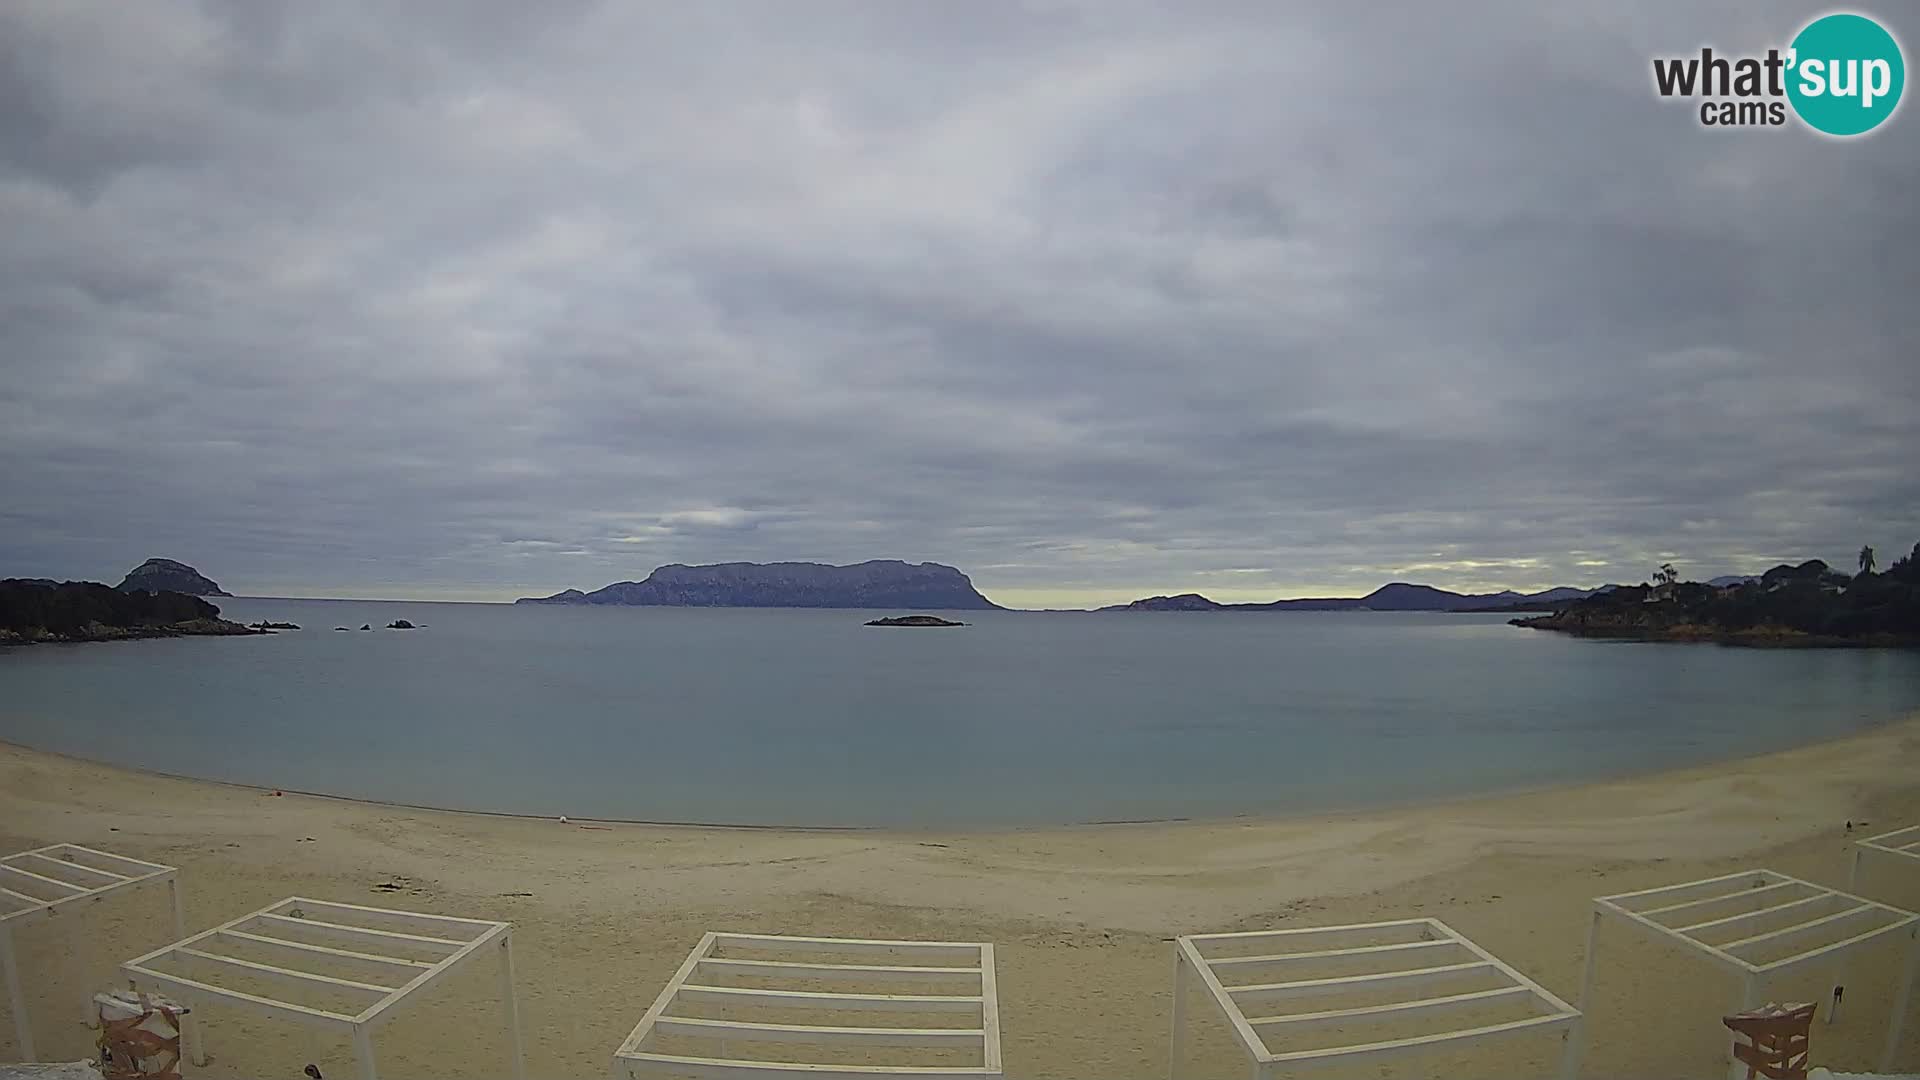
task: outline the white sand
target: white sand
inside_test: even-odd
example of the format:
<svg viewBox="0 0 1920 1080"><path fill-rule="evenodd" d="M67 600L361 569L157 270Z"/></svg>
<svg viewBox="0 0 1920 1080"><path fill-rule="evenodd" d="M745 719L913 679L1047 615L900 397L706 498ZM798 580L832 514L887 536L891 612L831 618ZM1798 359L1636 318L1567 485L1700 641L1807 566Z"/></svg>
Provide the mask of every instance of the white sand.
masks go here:
<svg viewBox="0 0 1920 1080"><path fill-rule="evenodd" d="M571 823L416 810L153 776L0 744L0 851L70 841L180 865L191 932L291 895L513 921L531 1076L604 1077L610 1054L705 929L850 936L996 941L1009 1076L1136 1079L1166 1075L1173 934L1438 916L1568 1000L1576 998L1591 897L1763 866L1833 886L1845 886L1848 818L1882 830L1920 821L1920 717L1869 735L1722 765L1577 788L1314 819L1078 827L985 833L807 832ZM1684 954L1617 931L1604 933L1586 1076L1717 1076L1717 1017L1734 1003L1734 982ZM450 981L428 1009L403 1015L377 1036L384 1077L500 1075L491 970ZM326 1036L217 1010L208 1013L214 1062L198 1076L295 1076L311 1060L333 1078L354 1074L350 1049ZM21 935L41 1057L68 1060L90 1053L92 1035L77 1023L83 993L64 976L66 936L43 923ZM1841 1024L1814 1030L1814 1062L1855 1072L1876 1065L1896 970L1892 948L1853 970ZM116 986L113 964L164 943L170 935L161 893L109 903L88 925L88 990ZM1544 1035L1444 1059L1470 1075L1548 1074L1559 1045ZM1245 1075L1223 1027L1197 996L1190 1075ZM1861 890L1885 902L1920 907L1920 873L1871 875ZM1420 1061L1410 1060L1331 1076L1427 1075ZM1920 1022L1910 1023L1899 1064L1920 1068ZM1825 974L1775 996L1824 999ZM0 1058L12 1057L10 1016L0 1026Z"/></svg>

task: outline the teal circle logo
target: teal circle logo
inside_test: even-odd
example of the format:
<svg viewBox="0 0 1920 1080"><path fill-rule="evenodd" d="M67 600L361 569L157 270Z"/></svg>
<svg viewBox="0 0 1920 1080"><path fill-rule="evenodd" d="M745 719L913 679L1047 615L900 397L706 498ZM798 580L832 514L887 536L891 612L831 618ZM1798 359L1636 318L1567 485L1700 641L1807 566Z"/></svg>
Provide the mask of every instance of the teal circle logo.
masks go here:
<svg viewBox="0 0 1920 1080"><path fill-rule="evenodd" d="M1893 114L1901 98L1904 85L1904 59L1898 41L1874 19L1850 13L1836 13L1819 18L1802 29L1791 43L1787 95L1797 115L1810 126L1828 135L1844 137L1863 134L1876 128Z"/></svg>

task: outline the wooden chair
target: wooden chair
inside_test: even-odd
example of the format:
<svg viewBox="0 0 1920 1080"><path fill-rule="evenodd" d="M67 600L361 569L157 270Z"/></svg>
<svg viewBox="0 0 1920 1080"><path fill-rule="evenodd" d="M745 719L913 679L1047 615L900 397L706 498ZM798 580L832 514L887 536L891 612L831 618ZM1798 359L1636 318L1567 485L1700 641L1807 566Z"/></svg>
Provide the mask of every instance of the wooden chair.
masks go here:
<svg viewBox="0 0 1920 1080"><path fill-rule="evenodd" d="M1809 1073L1809 1044L1811 1024L1816 1011L1815 1003L1785 1005L1771 1004L1752 1011L1723 1017L1723 1024L1746 1041L1735 1040L1732 1050L1735 1059L1748 1065L1747 1078L1763 1077L1767 1080L1807 1080Z"/></svg>

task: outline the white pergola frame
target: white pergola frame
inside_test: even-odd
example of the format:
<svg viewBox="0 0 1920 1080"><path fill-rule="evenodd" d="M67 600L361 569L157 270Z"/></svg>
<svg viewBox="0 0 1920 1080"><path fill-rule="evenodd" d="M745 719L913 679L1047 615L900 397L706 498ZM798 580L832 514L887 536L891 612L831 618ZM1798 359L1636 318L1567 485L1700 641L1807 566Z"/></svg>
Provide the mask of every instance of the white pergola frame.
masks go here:
<svg viewBox="0 0 1920 1080"><path fill-rule="evenodd" d="M490 946L498 950L501 1001L515 1080L524 1080L525 1072L511 949L511 924L292 897L126 962L120 966L136 990L145 985L161 987L190 1004L217 1002L259 1013L270 1018L338 1032L351 1038L362 1080L377 1080L372 1033L452 970L476 959ZM237 971L291 986L366 994L370 1001L357 1015L335 1012L223 987L214 981L220 971ZM223 937L286 956L285 962L351 966L361 973L354 979L226 956L216 951ZM205 1024L188 1027L188 1055L195 1064L205 1064L205 1049L194 1036ZM422 961L383 952L400 946L443 955L437 961ZM276 934L296 926L299 933L336 942L343 947L322 946ZM193 973L193 978L157 969L154 965L171 960Z"/></svg>
<svg viewBox="0 0 1920 1080"><path fill-rule="evenodd" d="M1908 861L1910 868L1920 868L1920 825L1914 825L1872 837L1854 841L1848 879L1849 891L1856 889L1859 872L1864 856L1871 851L1876 857L1884 856Z"/></svg>
<svg viewBox="0 0 1920 1080"><path fill-rule="evenodd" d="M55 844L0 857L0 977L4 978L16 1033L16 1044L26 1062L36 1058L30 1021L19 975L13 937L15 931L31 923L79 910L79 905L97 903L108 896L139 885L166 882L176 935L183 932L183 915L176 868L71 844ZM71 950L69 956L78 964L80 952Z"/></svg>
<svg viewBox="0 0 1920 1080"><path fill-rule="evenodd" d="M1415 1053L1441 1045L1497 1039L1518 1033L1560 1031L1564 1040L1560 1076L1569 1080L1577 1069L1581 1012L1437 919L1421 918L1339 926L1181 936L1176 939L1169 1077L1176 1080L1182 1057L1187 985L1196 976L1235 1031L1254 1080L1272 1080L1279 1072ZM1270 1051L1260 1029L1300 1030L1325 1025L1364 1025L1425 1014L1436 1015L1467 1010L1505 999L1527 1002L1536 1014L1520 1020L1428 1034L1296 1051ZM1389 1003L1362 1007L1248 1017L1244 1009L1249 1002L1403 986L1407 988L1491 974L1504 984L1492 989L1427 997L1415 995ZM1254 971L1284 971L1289 965L1332 960L1366 961L1376 958L1404 959L1406 967L1345 977L1229 984L1228 977L1254 977ZM1306 944L1307 950L1208 958L1205 947L1219 941L1241 945ZM1382 936L1406 939L1398 942L1352 945L1353 941L1375 941Z"/></svg>
<svg viewBox="0 0 1920 1080"><path fill-rule="evenodd" d="M1916 973L1920 968L1920 915L1769 870L1762 869L1594 899L1581 995L1583 1008L1589 1000L1595 975L1597 932L1603 918L1610 917L1646 933L1651 939L1681 944L1740 978L1740 993L1733 1012L1745 1012L1761 1004L1760 994L1765 979L1818 962L1832 964L1839 984L1848 957L1889 937L1904 936L1908 941L1908 956L1891 1015L1880 1071L1890 1071L1901 1038ZM1730 940L1707 941L1699 935L1737 932L1741 924L1796 911L1808 914L1801 922ZM1804 941L1816 942L1800 952L1764 963L1752 962L1741 953ZM1862 929L1864 915L1892 920ZM1655 920L1656 914L1682 921L1672 925ZM1828 1023L1835 1018L1830 1006Z"/></svg>
<svg viewBox="0 0 1920 1080"><path fill-rule="evenodd" d="M878 1077L1003 1077L993 944L984 943L821 938L739 933L707 932L613 1056L613 1076L618 1080L664 1074L735 1080L874 1080ZM894 1066L788 1062L662 1054L641 1049L655 1032L718 1038L819 1045L877 1045L924 1048L979 1047L978 1066ZM977 1016L977 1028L908 1028L795 1025L687 1018L670 1012L677 1003L700 1001L849 1012L951 1012ZM714 986L693 981L703 970L779 978L869 983L883 981L957 986L961 993L872 994ZM822 953L871 959L875 963L845 964L726 958L716 954L729 944L757 951L797 954ZM915 959L973 960L969 966L913 966Z"/></svg>

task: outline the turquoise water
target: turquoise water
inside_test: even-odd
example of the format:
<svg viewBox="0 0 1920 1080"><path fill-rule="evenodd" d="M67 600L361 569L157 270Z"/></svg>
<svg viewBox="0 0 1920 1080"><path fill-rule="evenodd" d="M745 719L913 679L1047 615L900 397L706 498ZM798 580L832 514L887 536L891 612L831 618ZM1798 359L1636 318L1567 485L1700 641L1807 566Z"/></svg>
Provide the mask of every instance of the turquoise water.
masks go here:
<svg viewBox="0 0 1920 1080"><path fill-rule="evenodd" d="M231 618L295 621L307 629L262 638L166 640L0 650L0 739L135 766L210 778L454 808L656 820L805 825L1003 825L1255 814L1356 807L1656 769L1831 738L1920 708L1920 654L1881 650L1770 651L1581 641L1507 626L1502 616L1358 613L1149 614L966 613L964 630L875 629L860 623L883 612L600 608L238 599L217 601ZM398 618L427 625L418 631L332 632Z"/></svg>

